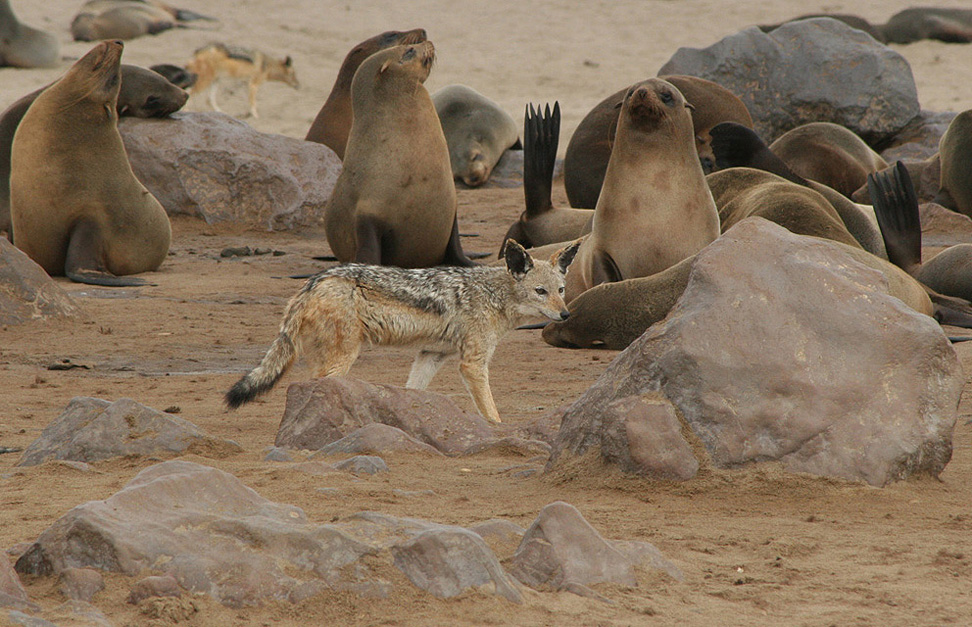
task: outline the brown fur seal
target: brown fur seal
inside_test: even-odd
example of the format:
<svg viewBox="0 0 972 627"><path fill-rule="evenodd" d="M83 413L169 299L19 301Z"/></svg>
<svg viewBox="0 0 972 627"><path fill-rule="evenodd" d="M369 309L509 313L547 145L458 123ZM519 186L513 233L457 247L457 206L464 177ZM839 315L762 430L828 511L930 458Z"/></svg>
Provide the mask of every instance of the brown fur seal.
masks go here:
<svg viewBox="0 0 972 627"><path fill-rule="evenodd" d="M930 7L915 7L905 9L894 15L884 24L872 24L860 16L844 14L830 14L826 13L803 15L779 24L759 26L765 32L770 32L787 23L816 18L832 18L865 32L881 43L890 43L905 44L928 39L936 40L948 43L972 43L972 10Z"/></svg>
<svg viewBox="0 0 972 627"><path fill-rule="evenodd" d="M456 84L441 88L431 96L449 147L451 165L454 178L462 181L470 187L478 187L487 181L493 169L506 150L515 146L519 143L517 126L513 118L495 103L470 87Z"/></svg>
<svg viewBox="0 0 972 627"><path fill-rule="evenodd" d="M570 206L580 208L591 208L596 205L614 140L619 112L619 105L630 86L613 94L594 107L579 124L568 144L564 160L564 182ZM732 121L752 127L753 121L744 103L729 90L713 82L690 76L671 75L659 77L674 85L694 108L692 115L697 150L705 172L711 171L712 155L709 143L708 130L720 122Z"/></svg>
<svg viewBox="0 0 972 627"><path fill-rule="evenodd" d="M53 276L63 274L76 281L104 285L135 285L145 283L139 279L118 277L157 269L166 257L171 237L169 220L161 205L133 175L117 126L117 101L121 83L120 59L124 45L119 41L103 41L79 60L62 78L40 94L24 116L14 136L10 179L12 224L18 247Z"/></svg>
<svg viewBox="0 0 972 627"><path fill-rule="evenodd" d="M352 80L359 66L369 57L377 52L395 46L418 44L427 40L425 29L415 29L408 31L388 31L364 41L355 46L346 56L339 70L336 80L326 101L315 118L304 140L327 145L343 160L353 118L351 96Z"/></svg>
<svg viewBox="0 0 972 627"><path fill-rule="evenodd" d="M783 134L769 145L769 149L782 160L796 173L804 178L821 183L843 194L849 198L867 182L867 175L888 168L888 163L852 131L840 125L824 122L815 122L799 126Z"/></svg>
<svg viewBox="0 0 972 627"><path fill-rule="evenodd" d="M940 187L936 202L948 208L972 217L972 144L972 109L961 113L953 119L939 143L940 175Z"/></svg>
<svg viewBox="0 0 972 627"><path fill-rule="evenodd" d="M759 28L764 32L771 32L783 25L794 22L817 18L829 18L837 20L851 27L865 32L880 43L887 43L882 29L882 25L876 25L871 23L862 17L855 15L847 14L817 13L802 15L784 22L768 25L760 25Z"/></svg>
<svg viewBox="0 0 972 627"><path fill-rule="evenodd" d="M36 29L19 22L10 5L9 0L0 0L0 66L27 68L50 67L56 66L60 62L59 43L56 37L48 32Z"/></svg>
<svg viewBox="0 0 972 627"><path fill-rule="evenodd" d="M181 108L187 102L188 94L183 90L155 72L135 66L122 64L121 69L122 82L116 106L119 116L127 116L140 118L158 118L165 117ZM13 241L10 225L10 201L9 186L11 149L15 131L32 103L49 85L23 97L8 107L0 116L0 232L6 231L9 239Z"/></svg>
<svg viewBox="0 0 972 627"><path fill-rule="evenodd" d="M776 156L753 130L742 125L729 122L716 125L710 131L717 170L734 167L746 167L766 170L790 181L810 188L824 196L837 212L848 230L865 250L887 260L884 243L873 210L869 206L856 204L840 193L825 185L802 177L794 172L783 160Z"/></svg>
<svg viewBox="0 0 972 627"><path fill-rule="evenodd" d="M525 112L523 140L523 186L525 198L525 210L507 231L501 247L500 256L507 240L513 239L525 247L530 248L576 239L589 231L594 212L588 209L554 208L551 195L553 174L557 153L561 117L559 103L555 102L553 110L548 104L544 110L528 105Z"/></svg>
<svg viewBox="0 0 972 627"><path fill-rule="evenodd" d="M371 56L359 67L352 84L353 120L342 170L325 209L325 231L331 248L338 260L409 267L425 267L437 265L472 265L460 248L457 222L457 197L450 166L448 146L429 94L423 85L434 62L434 45L428 41L418 44L388 48Z"/></svg>
<svg viewBox="0 0 972 627"><path fill-rule="evenodd" d="M155 0L88 0L74 18L71 25L71 32L75 41L94 41L108 39L116 39L127 40L148 34L153 35L174 28L184 26L184 22L196 20L216 21L215 18L198 14L187 10L176 8Z"/></svg>
<svg viewBox="0 0 972 627"><path fill-rule="evenodd" d="M581 245L567 279L566 294L568 302L586 290L601 283L653 275L692 255L715 239L719 233L719 217L697 156L690 106L676 87L665 80L654 78L634 86L627 92L621 109L615 141L594 215L591 234Z"/></svg>

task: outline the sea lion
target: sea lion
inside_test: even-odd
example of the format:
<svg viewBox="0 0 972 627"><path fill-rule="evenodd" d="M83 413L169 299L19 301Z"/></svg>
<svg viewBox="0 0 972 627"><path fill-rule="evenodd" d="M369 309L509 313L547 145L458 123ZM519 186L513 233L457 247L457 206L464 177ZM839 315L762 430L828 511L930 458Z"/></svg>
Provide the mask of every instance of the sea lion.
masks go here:
<svg viewBox="0 0 972 627"><path fill-rule="evenodd" d="M133 174L117 126L117 101L121 85L120 59L124 45L119 41L104 41L93 48L58 81L39 94L19 124L12 145L10 183L11 215L17 246L51 275L65 275L74 281L103 285L144 285L143 280L121 276L157 269L166 257L172 232L164 209Z"/></svg>
<svg viewBox="0 0 972 627"><path fill-rule="evenodd" d="M692 255L716 238L719 233L719 216L699 162L689 104L673 84L657 77L632 86L625 95L618 122L617 132L594 215L591 234L582 243L567 279L566 296L569 301L597 284L655 274Z"/></svg>
<svg viewBox="0 0 972 627"><path fill-rule="evenodd" d="M427 35L425 29L415 29L408 31L388 31L359 43L345 57L329 96L312 123L305 140L327 145L343 160L353 118L351 90L353 77L359 66L369 57L379 51L395 46L418 44L426 41Z"/></svg>
<svg viewBox="0 0 972 627"><path fill-rule="evenodd" d="M514 119L494 102L468 86L456 84L443 87L431 96L449 147L451 165L454 178L463 181L468 187L479 187L487 181L493 169L505 151L519 144L517 127Z"/></svg>
<svg viewBox="0 0 972 627"><path fill-rule="evenodd" d="M736 123L728 122L719 124L710 129L711 143L717 170L734 167L749 167L768 171L797 184L811 188L825 197L837 212L848 230L865 250L887 260L884 242L871 206L855 204L842 194L831 188L818 182L806 179L795 173L783 160L776 156L752 129Z"/></svg>
<svg viewBox="0 0 972 627"><path fill-rule="evenodd" d="M425 267L437 265L474 265L463 253L459 242L456 191L449 162L448 146L429 94L423 85L430 72L435 56L433 43L427 41L419 44L388 48L372 55L359 67L352 84L353 120L342 170L326 206L324 220L327 240L338 260L409 267Z"/></svg>
<svg viewBox="0 0 972 627"><path fill-rule="evenodd" d="M926 39L933 39L948 43L972 43L972 10L929 7L918 7L903 10L891 17L886 24L880 27L887 43L904 44Z"/></svg>
<svg viewBox="0 0 972 627"><path fill-rule="evenodd" d="M55 36L45 31L39 30L19 22L10 5L9 0L0 0L0 67L36 68L56 66L60 62L59 42Z"/></svg>
<svg viewBox="0 0 972 627"><path fill-rule="evenodd" d="M554 208L551 197L553 173L557 154L561 116L559 102L555 102L552 111L548 103L543 111L538 107L535 111L532 104L527 106L525 113L523 140L523 186L525 198L525 210L507 231L500 249L500 258L507 240L513 239L525 247L530 248L576 239L589 231L594 212L588 209Z"/></svg>
<svg viewBox="0 0 972 627"><path fill-rule="evenodd" d="M570 206L577 208L591 208L596 205L614 140L619 112L619 105L630 86L604 99L589 112L577 127L567 146L564 161L564 182ZM744 103L729 90L711 81L691 76L671 75L659 77L674 85L694 108L692 115L697 151L705 172L711 171L713 158L709 144L708 130L720 122L732 121L752 127L753 121Z"/></svg>
<svg viewBox="0 0 972 627"><path fill-rule="evenodd" d="M178 8L153 0L88 0L71 22L71 32L75 41L94 41L108 39L117 39L126 40L149 34L154 35L176 27L184 27L184 22L197 20L218 21L214 18Z"/></svg>
<svg viewBox="0 0 972 627"><path fill-rule="evenodd" d="M188 89L194 85L198 76L182 67L172 64L157 64L149 67L149 69L161 75L173 84L183 89Z"/></svg>
<svg viewBox="0 0 972 627"><path fill-rule="evenodd" d="M843 126L826 122L814 122L799 126L786 132L769 145L770 150L787 164L789 168L804 178L821 183L843 194L849 198L867 182L867 174L888 168L889 164L857 135Z"/></svg>
<svg viewBox="0 0 972 627"><path fill-rule="evenodd" d="M757 27L764 32L770 33L783 25L788 23L818 18L829 18L837 20L853 28L863 31L879 42L883 43L887 43L885 35L882 30L883 26L873 24L864 18L856 15L846 14L821 13L803 15L790 19L785 22L768 25L761 25Z"/></svg>
<svg viewBox="0 0 972 627"><path fill-rule="evenodd" d="M939 143L940 175L940 187L936 202L948 208L972 217L972 154L972 109L961 113L952 120Z"/></svg>
<svg viewBox="0 0 972 627"><path fill-rule="evenodd" d="M141 118L162 118L180 109L187 101L188 95L185 91L155 72L136 66L124 64L121 67L121 84L116 107L119 116L127 116ZM21 98L7 108L0 116L0 232L7 231L8 239L13 240L10 224L10 190L9 186L11 149L15 132L17 128L30 106L50 84Z"/></svg>

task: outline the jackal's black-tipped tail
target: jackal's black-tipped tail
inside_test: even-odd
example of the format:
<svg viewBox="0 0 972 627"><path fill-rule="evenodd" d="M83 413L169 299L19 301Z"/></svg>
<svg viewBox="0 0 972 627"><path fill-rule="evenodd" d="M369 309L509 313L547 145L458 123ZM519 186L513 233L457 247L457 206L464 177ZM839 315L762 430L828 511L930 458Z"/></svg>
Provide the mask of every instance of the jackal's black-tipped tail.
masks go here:
<svg viewBox="0 0 972 627"><path fill-rule="evenodd" d="M296 351L292 338L285 332L281 332L273 343L261 362L259 366L240 379L225 395L225 402L229 408L234 409L252 400L258 396L270 390L279 380L296 357Z"/></svg>
<svg viewBox="0 0 972 627"><path fill-rule="evenodd" d="M732 167L747 167L767 171L800 185L808 186L807 180L792 171L786 163L774 154L754 130L735 122L724 122L713 127L709 132L712 139L711 146L716 163L716 168L721 170Z"/></svg>
<svg viewBox="0 0 972 627"><path fill-rule="evenodd" d="M523 182L525 198L525 214L530 218L537 216L552 208L551 194L553 173L558 148L561 117L559 102L554 102L553 110L548 103L544 109L528 104L525 112L523 142Z"/></svg>
<svg viewBox="0 0 972 627"><path fill-rule="evenodd" d="M867 183L869 194L886 248L890 262L911 273L921 261L921 247L922 239L919 210L917 196L907 169L899 160L893 167L879 172L868 174Z"/></svg>

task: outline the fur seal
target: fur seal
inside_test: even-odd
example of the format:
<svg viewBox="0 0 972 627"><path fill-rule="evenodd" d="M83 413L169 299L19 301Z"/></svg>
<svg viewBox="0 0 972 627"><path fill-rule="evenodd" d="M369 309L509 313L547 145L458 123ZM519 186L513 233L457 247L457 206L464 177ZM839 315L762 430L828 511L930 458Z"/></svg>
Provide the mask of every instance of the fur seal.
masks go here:
<svg viewBox="0 0 972 627"><path fill-rule="evenodd" d="M500 258L507 240L513 239L525 247L530 248L577 239L583 234L589 232L594 212L589 209L554 208L551 197L553 173L557 154L561 116L559 102L555 102L552 111L548 103L544 110L528 105L525 112L523 140L523 186L525 198L525 210L507 231L500 252Z"/></svg>
<svg viewBox="0 0 972 627"><path fill-rule="evenodd" d="M819 182L843 194L849 198L867 182L867 175L888 168L889 164L857 135L843 126L826 122L814 122L799 126L786 132L769 145L769 150L786 163L788 167L803 178Z"/></svg>
<svg viewBox="0 0 972 627"><path fill-rule="evenodd" d="M176 27L184 27L184 22L197 20L218 21L214 18L171 6L155 0L88 0L71 22L71 32L75 41L93 41L109 39L129 40L147 34L154 35Z"/></svg>
<svg viewBox="0 0 972 627"><path fill-rule="evenodd" d="M60 62L60 51L59 42L55 36L45 31L39 30L19 22L10 5L9 0L0 0L0 66L27 68L54 67Z"/></svg>
<svg viewBox="0 0 972 627"><path fill-rule="evenodd" d="M914 7L905 9L894 15L884 24L873 24L860 16L845 14L830 14L824 13L803 15L779 24L759 26L765 32L770 32L786 23L821 17L836 19L852 27L865 32L881 43L905 44L928 39L951 43L972 43L972 10L930 7Z"/></svg>
<svg viewBox="0 0 972 627"><path fill-rule="evenodd" d="M578 208L591 208L596 205L616 132L620 103L631 86L610 95L593 108L579 124L568 144L564 160L564 182L570 206ZM729 90L711 81L691 76L670 75L659 77L673 84L693 107L692 116L697 151L705 172L711 171L713 159L709 143L708 130L720 122L734 121L752 128L753 121L744 103Z"/></svg>
<svg viewBox="0 0 972 627"><path fill-rule="evenodd" d="M454 178L463 181L468 187L479 187L487 181L493 169L505 151L519 144L518 131L515 121L494 102L468 86L456 84L443 87L431 95L449 147L451 165Z"/></svg>
<svg viewBox="0 0 972 627"><path fill-rule="evenodd" d="M940 175L940 187L936 201L946 207L972 217L972 169L970 165L972 161L972 109L961 113L952 120L939 143Z"/></svg>
<svg viewBox="0 0 972 627"><path fill-rule="evenodd" d="M873 24L864 18L856 15L848 14L826 13L815 13L802 15L780 23L758 26L759 29L767 33L772 32L784 24L811 19L820 18L830 18L842 22L851 27L862 31L868 34L877 41L883 43L888 43L882 29L882 25Z"/></svg>
<svg viewBox="0 0 972 627"><path fill-rule="evenodd" d="M326 101L312 123L305 140L327 145L343 160L353 118L351 89L354 75L361 64L369 57L377 52L395 46L418 44L427 41L426 31L422 29L415 29L408 31L388 31L361 42L348 52L339 70L336 80Z"/></svg>
<svg viewBox="0 0 972 627"><path fill-rule="evenodd" d="M180 109L187 101L188 95L185 91L153 71L136 66L123 64L121 68L121 84L116 107L119 116L127 116L141 118L162 118ZM13 240L10 224L10 191L9 187L11 150L15 131L32 103L50 84L21 98L0 114L0 231L7 231L8 239Z"/></svg>
<svg viewBox="0 0 972 627"><path fill-rule="evenodd" d="M133 175L117 126L117 101L121 84L120 58L124 47L121 41L104 41L93 48L58 81L42 92L28 109L14 135L10 179L11 216L17 246L51 275L65 275L75 281L103 285L144 285L141 279L119 277L157 269L166 257L171 237L169 220L161 205Z"/></svg>
<svg viewBox="0 0 972 627"><path fill-rule="evenodd" d="M435 56L433 43L427 41L419 44L388 48L371 56L359 67L352 84L353 120L342 170L326 206L324 220L327 240L338 260L409 267L425 267L437 265L474 265L464 254L459 243L456 190L450 166L448 146L429 94L423 85L430 72Z"/></svg>
<svg viewBox="0 0 972 627"><path fill-rule="evenodd" d="M740 124L728 122L716 125L710 131L717 170L733 167L749 167L768 171L797 184L811 188L825 197L837 212L848 230L865 250L887 260L883 238L879 230L873 209L869 206L856 204L837 191L816 181L808 180L795 173L783 160L776 156L753 130Z"/></svg>
<svg viewBox="0 0 972 627"><path fill-rule="evenodd" d="M594 215L591 234L581 245L566 283L567 302L599 283L653 275L696 253L719 235L719 217L696 151L690 105L674 85L660 78L653 78L631 87L625 95L618 122L617 132Z"/></svg>

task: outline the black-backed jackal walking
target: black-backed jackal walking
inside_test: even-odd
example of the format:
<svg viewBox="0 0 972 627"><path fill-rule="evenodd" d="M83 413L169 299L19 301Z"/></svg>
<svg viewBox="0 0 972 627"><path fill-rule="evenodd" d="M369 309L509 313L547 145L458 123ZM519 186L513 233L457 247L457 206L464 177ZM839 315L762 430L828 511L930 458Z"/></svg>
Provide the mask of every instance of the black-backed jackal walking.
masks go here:
<svg viewBox="0 0 972 627"><path fill-rule="evenodd" d="M186 69L198 76L190 92L194 95L209 89L208 102L215 111L220 111L216 101L217 82L220 78L229 77L248 81L248 91L249 113L254 118L258 117L256 102L258 89L267 80L283 82L297 89L299 85L290 55L281 61L268 56L259 51L220 43L212 43L196 51L191 61L186 65Z"/></svg>
<svg viewBox="0 0 972 627"><path fill-rule="evenodd" d="M565 320L568 315L563 298L566 272L581 242L575 242L554 254L550 260L535 260L512 239L505 248L506 268L494 266L405 269L395 267L354 264L340 265L311 277L286 308L280 332L259 365L241 379L225 394L228 406L235 408L272 388L297 357L303 354L318 377L346 374L356 360L363 344L382 345L415 345L422 349L412 365L406 388L425 389L447 356L458 353L461 375L481 415L498 423L500 419L489 387L488 366L500 337L531 317L544 316L553 320Z"/></svg>

